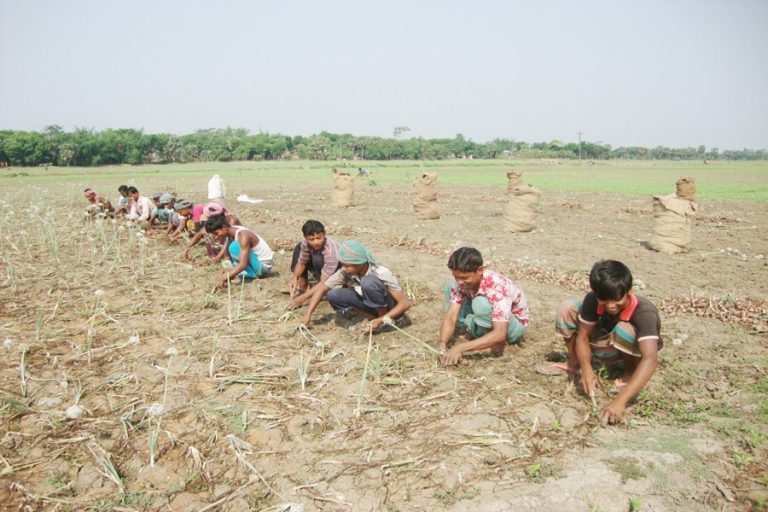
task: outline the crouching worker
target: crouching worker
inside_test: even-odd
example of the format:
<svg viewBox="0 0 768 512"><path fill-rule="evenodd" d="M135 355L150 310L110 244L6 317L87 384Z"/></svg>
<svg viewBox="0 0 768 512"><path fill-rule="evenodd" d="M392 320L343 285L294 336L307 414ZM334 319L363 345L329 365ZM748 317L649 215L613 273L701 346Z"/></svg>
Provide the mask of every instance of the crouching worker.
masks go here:
<svg viewBox="0 0 768 512"><path fill-rule="evenodd" d="M101 196L94 190L90 188L86 188L84 191L84 196L89 203L91 203L86 209L87 215L91 217L99 217L114 216L114 208L109 200Z"/></svg>
<svg viewBox="0 0 768 512"><path fill-rule="evenodd" d="M171 242L175 242L181 238L183 234L193 235L203 227L201 221L203 213L203 204L195 204L190 201L184 200L180 200L174 204L174 209L179 219L170 219L169 225L176 225L175 231L167 236Z"/></svg>
<svg viewBox="0 0 768 512"><path fill-rule="evenodd" d="M341 264L338 259L338 243L333 239L326 236L323 224L315 220L308 220L302 227L303 239L294 248L291 266L293 276L288 289L293 297L287 308L295 309L311 298L313 290L309 285L309 273L319 283L323 282L340 268Z"/></svg>
<svg viewBox="0 0 768 512"><path fill-rule="evenodd" d="M575 373L581 370L581 384L586 394L592 397L599 384L593 368L593 362L607 366L623 365L623 375L613 382L617 395L600 409L599 419L602 425L617 423L622 419L627 403L645 387L657 367L657 355L663 344L660 333L661 323L657 308L646 298L632 293L633 278L630 271L623 263L613 260L601 260L593 266L589 277L591 291L586 294L582 303L569 299L560 305L556 318L556 329L563 337L568 350L568 363L564 371Z"/></svg>
<svg viewBox="0 0 768 512"><path fill-rule="evenodd" d="M339 246L338 257L341 267L323 282L318 283L312 290L311 298L306 312L300 320L300 324L309 325L312 313L324 296L335 311L341 314L358 313L369 321L370 328L376 329L386 322L392 322L399 318L411 307L411 303L405 295L396 276L387 268L376 263L372 255L359 241L348 240Z"/></svg>
<svg viewBox="0 0 768 512"><path fill-rule="evenodd" d="M181 258L186 260L190 258L189 253L190 249L196 245L204 238L206 238L205 244L207 253L213 263L217 263L224 256L221 252L222 245L213 234L209 233L204 229L199 229L190 240L182 254ZM203 208L203 214L200 219L202 223L213 217L219 215L224 216L230 226L235 226L240 225L240 219L233 213L228 211L224 205L219 199L206 204Z"/></svg>
<svg viewBox="0 0 768 512"><path fill-rule="evenodd" d="M115 210L116 215L128 215L131 205L131 198L129 197L128 190L129 187L126 185L121 185L118 189L120 196L117 202L117 206Z"/></svg>
<svg viewBox="0 0 768 512"><path fill-rule="evenodd" d="M450 255L447 265L454 277L444 285L447 312L441 327L439 349L444 352L443 363L447 365L454 365L464 361L461 356L466 352L488 350L494 353L502 353L507 345L519 342L523 336L530 321L530 314L526 298L521 289L508 278L484 267L481 253L476 249L463 246ZM456 343L448 350L448 344L455 332L457 326L465 326L471 340Z"/></svg>
<svg viewBox="0 0 768 512"><path fill-rule="evenodd" d="M205 224L205 230L217 237L226 239L219 256L224 257L228 254L233 264L233 268L223 269L219 285L226 285L227 281L236 280L241 282L247 279L263 278L267 276L272 268L274 253L265 240L245 227L239 226L230 226L225 215L216 215L209 218Z"/></svg>
<svg viewBox="0 0 768 512"><path fill-rule="evenodd" d="M158 200L158 206L154 216L167 231L167 227L170 222L170 218L175 211L174 207L177 199L171 193L162 193Z"/></svg>
<svg viewBox="0 0 768 512"><path fill-rule="evenodd" d="M128 195L131 200L131 204L130 213L126 216L127 220L133 221L145 228L149 226L150 220L153 216L156 208L152 200L148 197L140 195L139 190L135 187L128 187Z"/></svg>

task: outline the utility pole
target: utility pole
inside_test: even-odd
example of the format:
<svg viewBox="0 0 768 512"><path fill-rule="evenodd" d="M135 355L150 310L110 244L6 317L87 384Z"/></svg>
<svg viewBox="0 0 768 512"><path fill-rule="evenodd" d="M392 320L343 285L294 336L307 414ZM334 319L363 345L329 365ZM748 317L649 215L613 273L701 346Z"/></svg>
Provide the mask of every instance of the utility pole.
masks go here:
<svg viewBox="0 0 768 512"><path fill-rule="evenodd" d="M583 132L579 131L577 132L578 136L579 145L578 147L579 161L579 165L581 165L582 155L582 138Z"/></svg>

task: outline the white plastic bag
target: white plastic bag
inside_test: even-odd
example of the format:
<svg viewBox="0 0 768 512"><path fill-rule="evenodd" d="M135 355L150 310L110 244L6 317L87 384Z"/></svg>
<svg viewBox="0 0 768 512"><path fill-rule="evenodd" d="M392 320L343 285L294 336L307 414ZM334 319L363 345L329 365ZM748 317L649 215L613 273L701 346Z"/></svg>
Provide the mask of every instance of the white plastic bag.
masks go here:
<svg viewBox="0 0 768 512"><path fill-rule="evenodd" d="M252 204L256 204L260 203L264 201L263 199L254 199L244 194L242 194L235 199L239 202L243 202Z"/></svg>
<svg viewBox="0 0 768 512"><path fill-rule="evenodd" d="M225 196L224 182L217 173L209 180L208 185L208 199L210 200L222 198Z"/></svg>

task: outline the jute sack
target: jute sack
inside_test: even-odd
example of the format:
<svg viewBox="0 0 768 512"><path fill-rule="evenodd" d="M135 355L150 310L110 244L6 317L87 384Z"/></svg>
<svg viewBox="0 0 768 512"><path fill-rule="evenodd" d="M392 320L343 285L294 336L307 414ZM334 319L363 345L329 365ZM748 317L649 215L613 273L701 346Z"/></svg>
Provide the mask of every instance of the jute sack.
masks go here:
<svg viewBox="0 0 768 512"><path fill-rule="evenodd" d="M676 195L681 198L686 199L693 199L695 194L696 185L695 183L695 179L691 177L682 177L676 181Z"/></svg>
<svg viewBox="0 0 768 512"><path fill-rule="evenodd" d="M541 195L541 191L530 185L521 185L509 191L509 199L504 211L504 230L510 232L527 232L535 229L535 219L537 212L537 208Z"/></svg>
<svg viewBox="0 0 768 512"><path fill-rule="evenodd" d="M334 173L334 187L332 197L332 205L339 208L352 205L352 201L354 193L354 178L348 173Z"/></svg>
<svg viewBox="0 0 768 512"><path fill-rule="evenodd" d="M413 206L416 217L420 219L440 219L440 213L437 201L437 180L438 174L434 172L424 174L414 182L412 188Z"/></svg>
<svg viewBox="0 0 768 512"><path fill-rule="evenodd" d="M522 173L515 171L511 171L506 173L508 180L508 192L511 193L515 188L523 185Z"/></svg>
<svg viewBox="0 0 768 512"><path fill-rule="evenodd" d="M691 227L692 217L698 209L697 204L691 200L681 198L674 194L662 196L653 196L653 214L654 222L650 245L653 250L667 254L681 253L687 251L691 237Z"/></svg>

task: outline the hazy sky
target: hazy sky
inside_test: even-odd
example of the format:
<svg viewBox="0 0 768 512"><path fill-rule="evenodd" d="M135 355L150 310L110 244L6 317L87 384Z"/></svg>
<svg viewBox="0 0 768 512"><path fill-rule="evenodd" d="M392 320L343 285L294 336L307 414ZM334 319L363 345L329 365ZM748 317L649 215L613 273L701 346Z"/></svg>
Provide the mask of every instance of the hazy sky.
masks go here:
<svg viewBox="0 0 768 512"><path fill-rule="evenodd" d="M0 129L39 130L52 123L66 128L143 128L145 132L188 133L201 128L245 127L251 130L302 136L325 131L391 137L394 126L410 126L407 136L452 137L458 133L481 143L497 137L528 141L576 141L581 129L585 140L621 145L707 146L723 149L768 148L768 0L551 0L512 1L494 0L349 0L265 1L249 0L0 0Z"/></svg>

